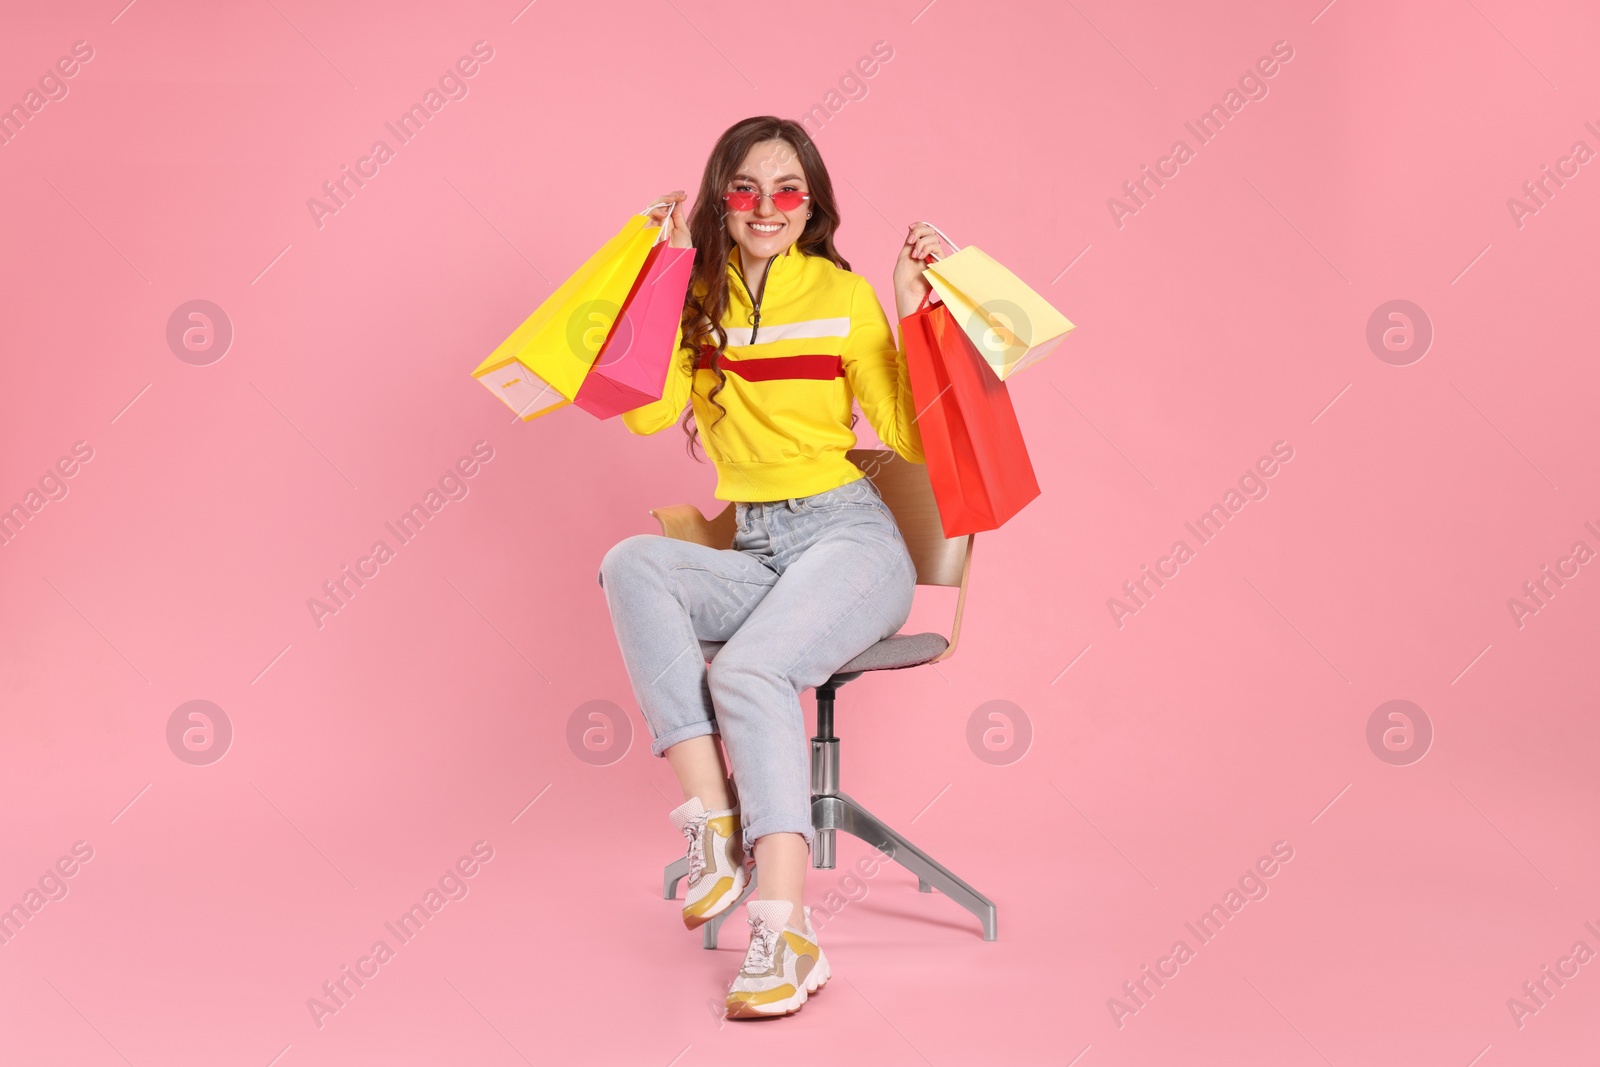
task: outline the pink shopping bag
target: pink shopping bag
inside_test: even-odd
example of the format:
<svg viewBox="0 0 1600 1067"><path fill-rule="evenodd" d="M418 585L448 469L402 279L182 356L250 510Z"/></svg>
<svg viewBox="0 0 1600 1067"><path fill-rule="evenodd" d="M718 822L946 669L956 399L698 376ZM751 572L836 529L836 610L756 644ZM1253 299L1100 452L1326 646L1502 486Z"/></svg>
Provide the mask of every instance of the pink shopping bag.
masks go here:
<svg viewBox="0 0 1600 1067"><path fill-rule="evenodd" d="M616 322L572 402L597 418L608 418L661 398L674 352L681 339L681 320L695 253L693 248L673 248L663 239L651 248L642 270L624 302ZM664 232L670 221L670 213L661 225Z"/></svg>

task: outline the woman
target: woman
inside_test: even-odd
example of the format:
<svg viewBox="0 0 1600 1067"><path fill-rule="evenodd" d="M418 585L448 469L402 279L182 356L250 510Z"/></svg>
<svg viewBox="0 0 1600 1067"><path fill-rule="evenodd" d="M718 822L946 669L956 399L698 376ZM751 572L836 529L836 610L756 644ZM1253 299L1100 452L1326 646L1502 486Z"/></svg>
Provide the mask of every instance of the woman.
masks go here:
<svg viewBox="0 0 1600 1067"><path fill-rule="evenodd" d="M813 143L798 123L765 115L741 121L723 133L707 162L694 211L684 220L682 190L666 195L650 214L668 227L671 246L697 249L679 340L662 399L621 415L630 432L650 435L684 416L691 454L698 432L717 472L716 498L735 502L737 533L728 551L647 533L626 538L605 553L599 574L632 688L653 735L652 753L667 758L686 798L669 816L688 839L689 876L683 918L691 930L732 907L751 878L758 888L747 906L752 933L748 954L726 997L730 1019L782 1015L798 1010L831 974L801 899L812 836L807 740L799 694L902 625L909 615L916 573L899 530L877 491L845 454L854 444L852 399L858 402L880 439L908 462L924 461L905 360L871 285L849 268L832 244L840 219L829 176ZM899 252L893 275L898 316L912 314L928 291L923 260L941 250L931 225L914 224ZM707 667L700 639L726 642Z"/></svg>

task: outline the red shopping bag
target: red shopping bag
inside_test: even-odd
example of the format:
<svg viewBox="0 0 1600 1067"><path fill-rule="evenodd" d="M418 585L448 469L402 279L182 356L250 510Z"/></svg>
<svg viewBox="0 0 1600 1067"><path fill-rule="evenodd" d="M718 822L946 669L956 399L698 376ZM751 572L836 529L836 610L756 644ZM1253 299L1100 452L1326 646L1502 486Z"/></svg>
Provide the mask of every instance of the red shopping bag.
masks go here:
<svg viewBox="0 0 1600 1067"><path fill-rule="evenodd" d="M926 296L919 308L900 323L927 468L946 538L997 529L1041 492L1004 382L992 371L943 303L931 306Z"/></svg>
<svg viewBox="0 0 1600 1067"><path fill-rule="evenodd" d="M572 402L598 418L606 419L661 398L674 352L681 340L681 320L695 253L694 248L673 248L663 239L653 246L593 364ZM660 224L664 234L671 216Z"/></svg>

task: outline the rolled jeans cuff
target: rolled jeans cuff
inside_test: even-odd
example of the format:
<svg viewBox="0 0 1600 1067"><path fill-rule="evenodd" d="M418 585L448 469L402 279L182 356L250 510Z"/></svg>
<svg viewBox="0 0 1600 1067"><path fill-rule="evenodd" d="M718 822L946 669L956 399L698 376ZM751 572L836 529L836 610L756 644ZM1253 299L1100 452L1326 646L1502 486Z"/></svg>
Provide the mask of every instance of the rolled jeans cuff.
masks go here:
<svg viewBox="0 0 1600 1067"><path fill-rule="evenodd" d="M667 748L694 737L718 733L715 721L709 719L691 723L676 728L653 740L652 747L652 755L662 757Z"/></svg>
<svg viewBox="0 0 1600 1067"><path fill-rule="evenodd" d="M743 844L747 854L752 854L756 841L769 834L786 832L802 834L809 852L812 846L814 830L810 822L809 816L802 822L790 817L777 815L761 818L745 827L743 833Z"/></svg>

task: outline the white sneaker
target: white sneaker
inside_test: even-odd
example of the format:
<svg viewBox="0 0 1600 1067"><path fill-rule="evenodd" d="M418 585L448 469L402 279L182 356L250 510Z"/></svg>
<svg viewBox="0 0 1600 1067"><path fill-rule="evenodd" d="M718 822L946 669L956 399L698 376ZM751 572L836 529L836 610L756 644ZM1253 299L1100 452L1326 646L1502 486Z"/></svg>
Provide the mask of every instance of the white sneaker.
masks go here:
<svg viewBox="0 0 1600 1067"><path fill-rule="evenodd" d="M736 904L752 876L753 866L744 863L740 843L741 828L738 808L707 812L698 797L691 797L669 814L673 823L686 836L689 871L686 886L686 901L682 914L685 927L695 929Z"/></svg>
<svg viewBox="0 0 1600 1067"><path fill-rule="evenodd" d="M772 1017L793 1014L805 1004L809 995L826 983L832 973L811 926L809 907L804 908L804 930L787 923L794 906L786 901L750 900L746 905L752 930L746 958L726 997L726 1016L731 1019Z"/></svg>

